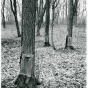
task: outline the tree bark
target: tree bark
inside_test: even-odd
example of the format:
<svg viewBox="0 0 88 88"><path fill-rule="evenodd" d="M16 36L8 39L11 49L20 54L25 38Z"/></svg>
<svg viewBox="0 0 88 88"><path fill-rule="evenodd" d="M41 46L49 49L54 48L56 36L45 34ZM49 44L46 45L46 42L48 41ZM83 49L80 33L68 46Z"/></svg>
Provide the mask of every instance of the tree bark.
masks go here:
<svg viewBox="0 0 88 88"><path fill-rule="evenodd" d="M66 1L66 21L67 19L67 0Z"/></svg>
<svg viewBox="0 0 88 88"><path fill-rule="evenodd" d="M54 0L51 2L53 2L52 5L52 27L51 34L52 46L55 51L56 49L54 45L53 36L53 32L54 20L54 9L55 11L54 6Z"/></svg>
<svg viewBox="0 0 88 88"><path fill-rule="evenodd" d="M5 19L4 10L5 4L5 0L3 0L2 11L2 24L4 29L6 27L5 23Z"/></svg>
<svg viewBox="0 0 88 88"><path fill-rule="evenodd" d="M68 0L68 19L67 28L68 34L66 38L66 41L65 48L68 48L73 49L72 44L72 35L73 23L73 0Z"/></svg>
<svg viewBox="0 0 88 88"><path fill-rule="evenodd" d="M46 20L45 33L45 46L50 46L49 41L49 29L50 17L50 0L46 0Z"/></svg>
<svg viewBox="0 0 88 88"><path fill-rule="evenodd" d="M64 22L64 5L63 7L63 24ZM64 2L65 2L65 1L64 0Z"/></svg>
<svg viewBox="0 0 88 88"><path fill-rule="evenodd" d="M19 25L16 13L14 16L15 20L16 27L18 36L19 38L21 36L20 32Z"/></svg>
<svg viewBox="0 0 88 88"><path fill-rule="evenodd" d="M74 4L73 5L73 24L76 25L77 23L77 12L78 0L75 0Z"/></svg>
<svg viewBox="0 0 88 88"><path fill-rule="evenodd" d="M22 39L22 48L20 62L21 60L20 65L20 73L16 81L15 82L16 86L17 84L17 88L37 88L37 85L39 85L39 83L37 79L35 77L34 70L35 66L34 68L35 64L35 22L36 14L35 16L36 12L36 4L35 0L23 0L22 5L22 36L23 34Z"/></svg>
<svg viewBox="0 0 88 88"><path fill-rule="evenodd" d="M36 26L38 22L38 0L36 0Z"/></svg>
<svg viewBox="0 0 88 88"><path fill-rule="evenodd" d="M21 36L19 26L17 15L17 11L16 0L12 0L14 1L10 0L10 4L13 15L14 15L16 27L17 29L17 34L19 38Z"/></svg>

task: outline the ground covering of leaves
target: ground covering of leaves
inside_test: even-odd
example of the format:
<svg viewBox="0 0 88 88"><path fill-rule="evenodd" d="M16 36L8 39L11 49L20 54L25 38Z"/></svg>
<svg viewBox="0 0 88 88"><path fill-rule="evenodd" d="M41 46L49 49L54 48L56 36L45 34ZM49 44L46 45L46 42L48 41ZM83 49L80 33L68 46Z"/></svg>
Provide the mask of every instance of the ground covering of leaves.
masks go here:
<svg viewBox="0 0 88 88"><path fill-rule="evenodd" d="M41 35L40 37L36 37L35 45L36 49L35 58L35 62L36 72L35 70L36 77L43 81L43 83L37 88L86 88L86 32L84 28L82 27L74 27L73 30L73 41L72 43L76 50L65 50L64 48L65 44L65 40L67 33L67 29L65 25L58 25L54 26L54 43L57 50L56 51L51 47L44 47L44 27L41 28ZM16 30L15 26L11 25L9 27L8 25L6 29L2 29L2 45L1 50L2 54L1 67L1 78L2 88L13 88L15 87L14 82L16 79L19 73L20 68L19 67L19 59L21 50L20 41L21 43L20 38L17 38L16 31ZM50 37L50 45L51 43L51 35ZM50 29L51 31L51 28Z"/></svg>

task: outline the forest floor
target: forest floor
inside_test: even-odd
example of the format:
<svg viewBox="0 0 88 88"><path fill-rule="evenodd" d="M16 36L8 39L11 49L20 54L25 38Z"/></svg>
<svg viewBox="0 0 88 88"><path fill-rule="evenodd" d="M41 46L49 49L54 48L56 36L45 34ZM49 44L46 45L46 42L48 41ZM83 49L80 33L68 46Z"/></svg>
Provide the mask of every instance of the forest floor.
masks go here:
<svg viewBox="0 0 88 88"><path fill-rule="evenodd" d="M57 50L52 50L54 49L50 46L51 47L44 47L44 27L41 28L41 36L35 38L35 45L36 49L35 56L35 65L36 69L35 74L39 79L43 81L43 84L38 87L39 88L86 88L86 29L85 31L84 27L73 27L73 40L72 44L76 50L68 50L64 49L65 45L65 42L67 33L67 29L66 25L55 25L54 28L54 42L56 49ZM2 45L1 50L2 54L1 58L1 84L2 88L13 88L15 87L14 82L16 79L19 73L20 67L19 68L19 63L20 59L19 59L21 51L21 40L17 36L15 25L7 25L7 26L4 30L2 27L2 34L1 39ZM50 28L50 45L51 43L51 26Z"/></svg>

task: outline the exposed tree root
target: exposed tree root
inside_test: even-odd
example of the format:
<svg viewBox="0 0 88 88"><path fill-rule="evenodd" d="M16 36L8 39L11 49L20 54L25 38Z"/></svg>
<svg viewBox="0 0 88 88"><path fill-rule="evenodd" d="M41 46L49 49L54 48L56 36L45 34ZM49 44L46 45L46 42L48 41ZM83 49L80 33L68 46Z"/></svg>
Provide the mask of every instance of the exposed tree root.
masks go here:
<svg viewBox="0 0 88 88"><path fill-rule="evenodd" d="M30 77L28 77L25 75L19 74L19 75L15 82L15 85L17 85L17 88L37 88L37 85L41 85L41 84L38 80L38 79Z"/></svg>
<svg viewBox="0 0 88 88"><path fill-rule="evenodd" d="M65 49L75 50L76 49L72 46L69 46L65 47Z"/></svg>

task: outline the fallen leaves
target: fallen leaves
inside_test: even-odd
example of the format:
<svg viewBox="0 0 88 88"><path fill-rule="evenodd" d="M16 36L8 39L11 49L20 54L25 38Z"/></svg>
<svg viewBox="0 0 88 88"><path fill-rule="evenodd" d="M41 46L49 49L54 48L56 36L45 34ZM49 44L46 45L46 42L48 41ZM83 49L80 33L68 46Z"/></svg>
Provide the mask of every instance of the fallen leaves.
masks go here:
<svg viewBox="0 0 88 88"><path fill-rule="evenodd" d="M65 34L63 37L63 33L65 33L66 35L66 29L65 31L63 26L61 29L58 29L56 26L55 33L57 35L54 35L55 39L55 45L57 49L55 52L52 47L43 47L44 41L44 36L40 38L35 38L37 39L35 43L36 50L35 51L35 73L36 77L43 81L43 84L38 88L86 88L86 60L85 45L85 41L83 42L75 40L75 37L74 39L76 43L73 42L74 47L75 45L76 50L72 51L73 50L68 50L64 49L65 39ZM20 68L19 64L20 58L19 60L21 50L20 41L21 40L17 38L11 39L4 39L3 37L2 42L2 60L1 64L2 68L1 71L2 77L1 82L2 80L2 88L13 88L15 87L14 82L17 77L18 73L19 75ZM83 40L85 38L85 34L81 34L81 32L79 36L83 36L82 37ZM75 34L76 35L77 38L76 32ZM62 31L63 28L63 32ZM76 30L75 28L74 30Z"/></svg>

